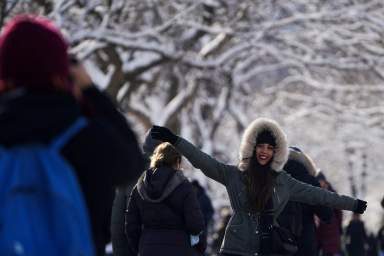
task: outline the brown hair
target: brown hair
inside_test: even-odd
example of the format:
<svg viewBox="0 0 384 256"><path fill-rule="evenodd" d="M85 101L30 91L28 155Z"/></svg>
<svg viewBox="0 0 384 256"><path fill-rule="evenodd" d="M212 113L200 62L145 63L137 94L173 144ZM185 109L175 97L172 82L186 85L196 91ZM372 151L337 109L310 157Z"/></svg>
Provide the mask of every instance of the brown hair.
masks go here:
<svg viewBox="0 0 384 256"><path fill-rule="evenodd" d="M150 158L150 168L154 168L164 166L172 167L173 166L181 161L181 154L177 151L173 145L167 142L164 142L157 146L154 151L151 157Z"/></svg>

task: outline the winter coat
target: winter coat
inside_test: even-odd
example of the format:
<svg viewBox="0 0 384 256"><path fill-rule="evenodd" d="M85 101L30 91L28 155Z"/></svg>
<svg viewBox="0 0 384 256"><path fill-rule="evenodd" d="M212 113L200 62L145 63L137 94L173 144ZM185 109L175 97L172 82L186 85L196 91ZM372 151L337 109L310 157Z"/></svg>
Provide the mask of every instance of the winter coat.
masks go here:
<svg viewBox="0 0 384 256"><path fill-rule="evenodd" d="M203 187L199 184L195 184L194 186L198 201L204 217L204 221L205 225L203 232L199 237L200 238L199 242L196 246L197 250L202 253L204 253L207 247L208 241L207 242L208 230L208 226L212 219L214 212L214 210L210 199L206 193Z"/></svg>
<svg viewBox="0 0 384 256"><path fill-rule="evenodd" d="M311 205L303 203L297 203L301 205L298 210L302 211L299 213L294 213L290 212L289 214L298 214L295 216L301 216L301 224L302 228L301 233L298 238L298 250L295 255L300 256L317 255L317 249L316 228L314 220L315 215L320 218L321 221L326 222L330 221L333 213L331 208L317 205ZM315 171L314 172L315 167L310 158L305 154L294 150L290 150L289 159L287 163L284 167L284 170L294 178L302 182L316 187L320 187L318 180L314 177ZM279 217L279 221L283 217L288 217L287 222L293 216L281 216L289 213L284 210ZM292 202L287 203L292 205Z"/></svg>
<svg viewBox="0 0 384 256"><path fill-rule="evenodd" d="M249 162L243 161L239 167L222 163L201 151L184 139L179 137L175 144L178 151L188 159L195 168L202 170L205 175L222 184L226 187L234 214L231 218L227 226L223 243L220 252L225 253L249 256L259 255L260 242L259 219L259 215L250 213L247 207L247 201L246 190L244 182L244 170ZM276 144L274 157L271 164L272 169L277 173L272 195L274 218L274 222L289 200L301 202L316 205L323 205L336 208L348 210L355 210L357 201L351 197L343 196L300 182L293 178L282 169L288 157L288 151L286 139L284 134L275 122L265 119L257 119L247 129L244 134L241 145L240 154L241 159L248 159L253 153L258 133L265 129L270 130L276 139Z"/></svg>
<svg viewBox="0 0 384 256"><path fill-rule="evenodd" d="M113 256L127 256L130 252L130 247L128 243L127 237L125 233L125 212L127 208L128 204L128 200L136 181L135 182L126 186L122 186L116 189L112 208L111 225L111 236L113 252ZM145 164L145 168L149 167L149 158L153 152L157 145L158 145L162 142L152 139L148 131L147 133L142 147L143 151Z"/></svg>
<svg viewBox="0 0 384 256"><path fill-rule="evenodd" d="M161 167L156 169L149 169L145 173L139 180L131 194L126 216L126 232L128 240L133 252L129 255L151 256L159 254L168 256L193 255L193 250L190 243L190 235L198 235L204 228L204 218L201 211L194 191L192 186L184 176L181 171L177 171L168 167Z"/></svg>
<svg viewBox="0 0 384 256"><path fill-rule="evenodd" d="M361 220L352 220L347 227L346 231L347 241L348 241L346 246L349 256L364 256L365 254L365 245L367 241L367 237L365 229L364 224Z"/></svg>
<svg viewBox="0 0 384 256"><path fill-rule="evenodd" d="M125 119L116 109L112 102L95 87L86 89L83 93L83 102L87 107L88 125L70 140L63 148L61 153L74 169L84 194L89 213L94 240L98 254L103 256L105 245L110 239L109 231L111 208L113 197L113 186L125 184L129 181L137 178L140 174L143 167L142 157L134 134L130 129ZM29 91L20 87L0 96L0 145L10 147L30 143L48 143L54 138L68 128L74 121L85 113L73 96L65 92L53 91Z"/></svg>

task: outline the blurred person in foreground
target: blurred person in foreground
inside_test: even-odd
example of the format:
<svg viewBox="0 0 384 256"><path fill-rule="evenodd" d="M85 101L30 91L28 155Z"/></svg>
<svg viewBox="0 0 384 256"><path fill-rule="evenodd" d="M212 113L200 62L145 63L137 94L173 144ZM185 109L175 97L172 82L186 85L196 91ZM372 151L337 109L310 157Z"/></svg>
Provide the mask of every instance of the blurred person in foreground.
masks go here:
<svg viewBox="0 0 384 256"><path fill-rule="evenodd" d="M77 118L84 117L87 121L87 125L66 144L61 151L62 156L74 170L84 196L90 220L92 236L97 255L104 255L105 244L110 240L109 235L110 217L114 186L121 185L137 178L143 170L143 161L135 136L124 118L117 110L111 100L94 86L90 77L84 68L80 63L70 64L68 53L68 45L59 30L47 18L27 15L15 17L6 25L0 38L0 144L4 147L11 147L31 143L39 143L46 144L69 127Z"/></svg>

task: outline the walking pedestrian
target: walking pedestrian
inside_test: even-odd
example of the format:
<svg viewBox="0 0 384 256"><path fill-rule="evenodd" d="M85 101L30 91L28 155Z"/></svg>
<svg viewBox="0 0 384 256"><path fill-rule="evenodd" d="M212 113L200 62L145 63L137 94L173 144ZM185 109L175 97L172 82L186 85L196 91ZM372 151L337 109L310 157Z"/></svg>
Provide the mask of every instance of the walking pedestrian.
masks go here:
<svg viewBox="0 0 384 256"><path fill-rule="evenodd" d="M169 143L161 143L155 150L151 158L150 168L141 176L131 194L126 215L126 233L131 249L131 255L150 256L160 255L177 256L183 255L188 256L194 255L194 249L191 247L197 243L196 238L204 230L204 218L191 183L186 178L180 169L181 159L180 153Z"/></svg>
<svg viewBox="0 0 384 256"><path fill-rule="evenodd" d="M347 239L346 248L349 256L365 256L365 249L367 241L367 236L364 224L360 217L360 214L354 213L352 217L352 219L347 227L346 232L346 241Z"/></svg>

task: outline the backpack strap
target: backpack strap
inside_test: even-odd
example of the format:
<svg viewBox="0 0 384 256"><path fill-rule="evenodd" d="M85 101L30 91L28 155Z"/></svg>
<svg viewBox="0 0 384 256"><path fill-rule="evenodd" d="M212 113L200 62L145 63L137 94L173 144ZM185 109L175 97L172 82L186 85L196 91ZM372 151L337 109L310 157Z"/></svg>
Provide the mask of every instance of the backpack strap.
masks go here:
<svg viewBox="0 0 384 256"><path fill-rule="evenodd" d="M87 118L83 117L79 117L75 122L70 125L65 131L60 134L52 141L51 146L52 149L60 150L72 137L88 124Z"/></svg>

